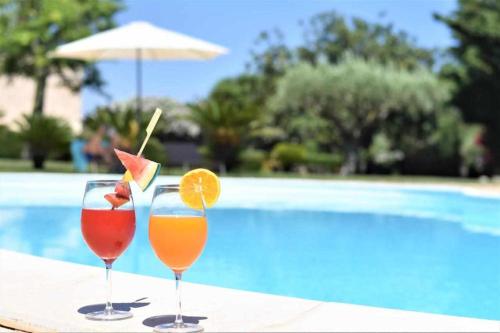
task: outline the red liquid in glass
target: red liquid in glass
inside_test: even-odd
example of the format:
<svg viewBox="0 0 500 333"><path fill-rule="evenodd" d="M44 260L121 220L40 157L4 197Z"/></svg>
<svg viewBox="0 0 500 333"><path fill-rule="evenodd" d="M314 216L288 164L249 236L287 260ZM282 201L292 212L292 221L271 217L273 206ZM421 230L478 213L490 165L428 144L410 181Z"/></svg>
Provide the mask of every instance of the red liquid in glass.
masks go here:
<svg viewBox="0 0 500 333"><path fill-rule="evenodd" d="M81 222L81 227L83 236L87 244L95 254L110 265L117 257L123 253L130 243L135 233L135 214L134 210L109 210L87 209L82 209Z"/></svg>

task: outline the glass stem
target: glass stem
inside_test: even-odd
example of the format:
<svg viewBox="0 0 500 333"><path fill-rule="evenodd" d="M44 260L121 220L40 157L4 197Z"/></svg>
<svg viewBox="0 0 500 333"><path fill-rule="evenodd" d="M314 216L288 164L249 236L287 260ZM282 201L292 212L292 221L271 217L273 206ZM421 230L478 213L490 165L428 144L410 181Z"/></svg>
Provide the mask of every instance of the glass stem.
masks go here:
<svg viewBox="0 0 500 333"><path fill-rule="evenodd" d="M111 276L112 264L108 263L106 263L106 275L107 293L105 310L104 310L106 314L110 314L113 312L113 308L111 300L112 294L112 287Z"/></svg>
<svg viewBox="0 0 500 333"><path fill-rule="evenodd" d="M178 328L179 327L183 326L182 314L181 303L181 293L180 286L182 277L182 273L180 272L174 272L175 273L176 289L177 310L177 312L175 320L175 324Z"/></svg>

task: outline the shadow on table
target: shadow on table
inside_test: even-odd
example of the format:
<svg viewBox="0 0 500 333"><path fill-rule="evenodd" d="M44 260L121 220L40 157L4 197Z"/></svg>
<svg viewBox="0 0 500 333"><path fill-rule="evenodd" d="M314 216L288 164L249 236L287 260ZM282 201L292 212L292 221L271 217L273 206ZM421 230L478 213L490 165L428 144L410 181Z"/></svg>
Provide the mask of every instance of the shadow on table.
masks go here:
<svg viewBox="0 0 500 333"><path fill-rule="evenodd" d="M158 325L169 323L173 323L175 320L175 315L158 315L160 316L155 316L147 318L142 322L144 326L154 327ZM195 316L187 316L183 315L182 318L185 323L187 323L198 324L200 320L204 320L208 318L207 317Z"/></svg>
<svg viewBox="0 0 500 333"><path fill-rule="evenodd" d="M129 303L113 303L113 308L116 310L126 311L130 311L133 308L138 308L146 306L150 304L150 302L140 302L147 299L147 297L144 297ZM80 308L78 310L79 313L84 314L102 310L105 308L105 304L93 304L91 305L87 305Z"/></svg>

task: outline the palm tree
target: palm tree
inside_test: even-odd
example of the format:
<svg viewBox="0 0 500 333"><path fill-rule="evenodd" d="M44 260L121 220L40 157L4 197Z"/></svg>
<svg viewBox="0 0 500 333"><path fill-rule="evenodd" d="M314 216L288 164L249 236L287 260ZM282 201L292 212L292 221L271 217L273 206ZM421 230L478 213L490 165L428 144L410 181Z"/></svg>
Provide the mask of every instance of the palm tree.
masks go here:
<svg viewBox="0 0 500 333"><path fill-rule="evenodd" d="M234 168L237 164L242 145L250 133L252 123L256 118L256 111L251 108L237 109L225 106L213 99L209 99L196 105L191 105L191 119L195 122L200 125L204 139L208 157L222 170Z"/></svg>
<svg viewBox="0 0 500 333"><path fill-rule="evenodd" d="M19 127L19 134L24 143L29 144L30 154L33 160L33 165L35 169L43 169L45 160L49 157L54 154L68 149L72 134L71 130L67 123L62 119L37 113L29 115L23 115L22 119L17 123Z"/></svg>

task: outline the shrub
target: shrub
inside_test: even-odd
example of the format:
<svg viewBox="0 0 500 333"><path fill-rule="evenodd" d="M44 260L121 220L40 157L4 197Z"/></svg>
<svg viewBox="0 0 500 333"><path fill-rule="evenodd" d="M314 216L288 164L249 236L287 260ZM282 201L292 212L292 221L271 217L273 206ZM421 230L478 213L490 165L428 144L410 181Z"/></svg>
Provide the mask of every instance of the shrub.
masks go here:
<svg viewBox="0 0 500 333"><path fill-rule="evenodd" d="M0 158L20 158L23 144L21 139L18 134L12 131L4 126L0 126Z"/></svg>
<svg viewBox="0 0 500 333"><path fill-rule="evenodd" d="M482 136L484 132L484 128L480 125L476 124L468 124L463 126L462 131L460 150L461 164L460 172L462 176L468 176L472 170L480 174L484 171L485 164L484 156L485 158L485 148L482 143Z"/></svg>
<svg viewBox="0 0 500 333"><path fill-rule="evenodd" d="M46 116L42 114L32 114L30 115L24 115L18 123L19 127L19 135L23 142L29 146L30 154L33 159L33 164L36 169L42 169L44 164L45 159L53 157L58 157L65 154L69 154L69 146L72 136L71 129L65 120L51 116Z"/></svg>
<svg viewBox="0 0 500 333"><path fill-rule="evenodd" d="M314 152L308 152L306 156L306 164L309 171L314 172L321 173L325 173L337 172L340 168L343 162L343 157L339 154L328 153Z"/></svg>
<svg viewBox="0 0 500 333"><path fill-rule="evenodd" d="M279 143L274 146L272 150L270 155L272 159L276 161L285 171L290 171L293 167L306 161L306 148L302 145L290 143Z"/></svg>
<svg viewBox="0 0 500 333"><path fill-rule="evenodd" d="M241 163L242 169L253 171L257 171L261 170L264 162L266 158L266 152L261 150L253 149L250 148L241 152L239 158Z"/></svg>

